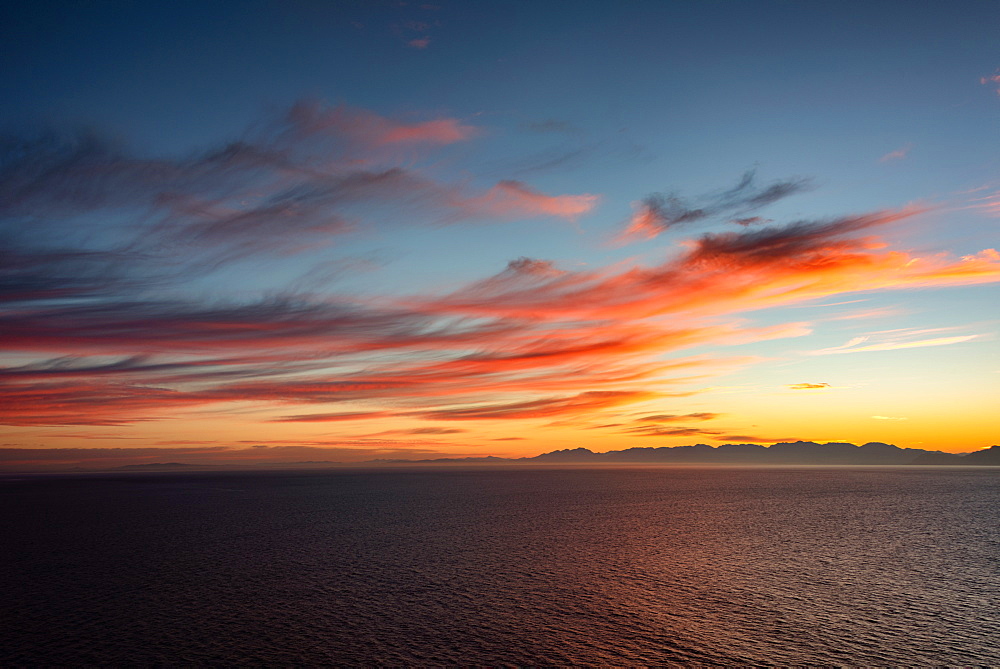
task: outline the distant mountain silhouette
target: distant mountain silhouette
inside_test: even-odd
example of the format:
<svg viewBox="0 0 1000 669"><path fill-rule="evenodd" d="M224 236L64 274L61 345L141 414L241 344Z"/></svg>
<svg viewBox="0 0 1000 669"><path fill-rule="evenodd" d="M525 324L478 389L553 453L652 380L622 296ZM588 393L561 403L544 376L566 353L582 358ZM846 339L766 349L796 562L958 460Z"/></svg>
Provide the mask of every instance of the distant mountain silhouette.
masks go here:
<svg viewBox="0 0 1000 669"><path fill-rule="evenodd" d="M962 455L942 452L900 447L880 442L870 442L860 446L842 442L820 443L804 441L774 443L771 447L755 444L727 444L715 447L705 444L674 447L636 447L600 453L583 448L557 450L532 457L514 458L500 458L493 456L458 458L441 458L415 461L397 460L371 461L383 464L395 463L454 464L470 463L523 464L537 463L554 464L614 464L637 463L721 464L770 465L987 465L1000 466L1000 446Z"/></svg>
<svg viewBox="0 0 1000 669"><path fill-rule="evenodd" d="M962 464L991 465L997 466L1000 465L1000 445L993 445L990 448L970 453L963 458Z"/></svg>
<svg viewBox="0 0 1000 669"><path fill-rule="evenodd" d="M583 448L556 451L537 456L531 460L542 462L595 462L618 463L633 462L731 464L911 464L919 454L931 453L917 449L906 449L878 442L867 443L860 447L849 443L822 443L798 441L789 443L776 443L769 447L756 444L730 444L714 447L704 444L676 447L637 447L603 453L596 453Z"/></svg>

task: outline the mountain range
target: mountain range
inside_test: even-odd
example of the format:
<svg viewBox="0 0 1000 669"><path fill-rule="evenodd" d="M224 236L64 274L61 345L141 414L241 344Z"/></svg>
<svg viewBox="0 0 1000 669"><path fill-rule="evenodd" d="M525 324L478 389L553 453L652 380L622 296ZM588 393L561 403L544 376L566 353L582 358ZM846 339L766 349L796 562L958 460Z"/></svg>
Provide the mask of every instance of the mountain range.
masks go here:
<svg viewBox="0 0 1000 669"><path fill-rule="evenodd" d="M705 444L675 447L637 447L605 452L595 452L586 448L562 449L531 457L515 458L502 458L493 456L420 460L375 460L369 462L379 464L423 463L428 464L533 464L619 464L636 463L723 464L758 465L967 465L1000 466L1000 445L965 454L958 454L901 447L879 442L870 442L860 446L843 442L820 443L803 441L777 443L767 446L756 444L727 444L715 447Z"/></svg>

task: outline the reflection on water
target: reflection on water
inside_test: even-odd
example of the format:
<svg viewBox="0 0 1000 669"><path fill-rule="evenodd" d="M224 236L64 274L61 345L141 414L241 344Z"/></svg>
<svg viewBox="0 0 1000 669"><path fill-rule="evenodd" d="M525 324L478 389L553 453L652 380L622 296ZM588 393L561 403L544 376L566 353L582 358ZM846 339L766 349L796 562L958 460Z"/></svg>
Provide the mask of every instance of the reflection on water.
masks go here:
<svg viewBox="0 0 1000 669"><path fill-rule="evenodd" d="M856 468L748 469L634 468L630 469L439 470L115 475L39 478L0 483L5 644L0 647L1 664L159 663L264 664L370 663L561 664L765 663L784 664L1000 664L1000 471L989 469Z"/></svg>

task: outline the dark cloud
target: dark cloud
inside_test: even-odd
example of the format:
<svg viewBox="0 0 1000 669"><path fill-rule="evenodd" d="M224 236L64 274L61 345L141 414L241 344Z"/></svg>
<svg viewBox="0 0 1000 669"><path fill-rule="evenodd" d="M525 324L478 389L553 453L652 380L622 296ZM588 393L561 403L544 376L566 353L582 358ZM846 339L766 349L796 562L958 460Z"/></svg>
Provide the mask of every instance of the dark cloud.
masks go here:
<svg viewBox="0 0 1000 669"><path fill-rule="evenodd" d="M721 193L705 195L697 199L696 204L676 195L654 193L645 197L638 203L627 228L621 236L622 241L638 238L651 238L669 229L726 215L744 215L810 188L812 183L806 179L797 178L774 182L765 186L757 185L755 172L751 170L745 173L737 186ZM758 217L740 217L735 221L743 226L761 221Z"/></svg>
<svg viewBox="0 0 1000 669"><path fill-rule="evenodd" d="M328 169L313 167L315 148L329 143L313 137L314 148L308 152L304 146L311 137L293 124L275 136L258 138L256 144L244 140L188 158L143 158L96 136L47 136L40 139L6 143L0 178L0 223L4 230L17 229L30 219L35 238L56 239L83 235L71 231L83 227L92 238L98 231L115 245L109 252L128 254L145 261L174 259L177 252L193 253L200 262L219 254L219 262L251 254L292 251L304 242L342 233L350 229L340 208L351 203L369 200L407 201L420 194L441 196L436 186L396 167L376 171L336 166L338 157L346 163L352 161L350 145L327 158ZM291 143L284 138L294 134L304 135L298 143Z"/></svg>
<svg viewBox="0 0 1000 669"><path fill-rule="evenodd" d="M773 226L746 231L704 235L699 240L690 258L693 265L705 260L728 258L741 263L755 264L783 260L791 260L804 263L821 253L828 258L833 252L864 248L865 239L841 239L847 235L892 222L908 215L904 212L877 212L869 215L843 217L824 221L801 221L783 226Z"/></svg>
<svg viewBox="0 0 1000 669"><path fill-rule="evenodd" d="M8 237L0 240L0 303L18 303L51 300L93 299L131 292L154 283L154 276L130 277L121 271L122 264L129 259L123 252L79 250L54 247L30 247Z"/></svg>
<svg viewBox="0 0 1000 669"><path fill-rule="evenodd" d="M753 225L761 225L773 222L773 219L768 219L757 216L733 219L732 223L746 227Z"/></svg>
<svg viewBox="0 0 1000 669"><path fill-rule="evenodd" d="M449 323L439 318L406 310L376 309L355 305L318 303L290 298L276 298L241 304L203 305L180 301L107 302L15 310L0 315L0 326L5 334L5 347L13 350L65 352L130 349L203 351L238 346L243 350L302 345L329 352L371 348L381 349L441 342L454 338L475 338L491 330L490 324Z"/></svg>

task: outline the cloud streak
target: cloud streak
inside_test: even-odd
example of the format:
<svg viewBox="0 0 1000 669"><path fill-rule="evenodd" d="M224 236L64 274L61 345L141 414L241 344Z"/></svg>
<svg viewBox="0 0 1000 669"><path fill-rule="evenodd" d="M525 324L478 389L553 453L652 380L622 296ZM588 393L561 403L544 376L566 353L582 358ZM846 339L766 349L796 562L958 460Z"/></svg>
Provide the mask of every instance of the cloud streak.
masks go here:
<svg viewBox="0 0 1000 669"><path fill-rule="evenodd" d="M814 351L813 355L825 355L864 352L886 351L943 346L963 343L979 339L980 335L964 335L944 337L920 338L913 338L916 333L904 330L885 333L877 333L853 338L843 345Z"/></svg>
<svg viewBox="0 0 1000 669"><path fill-rule="evenodd" d="M633 213L625 229L617 238L618 243L652 239L668 230L728 215L737 216L736 223L746 226L761 222L760 217L747 217L746 215L794 194L807 190L812 186L807 179L791 179L774 182L766 186L757 186L755 171L745 173L738 184L733 188L719 193L701 196L694 204L678 196L656 193L647 196L633 205Z"/></svg>

